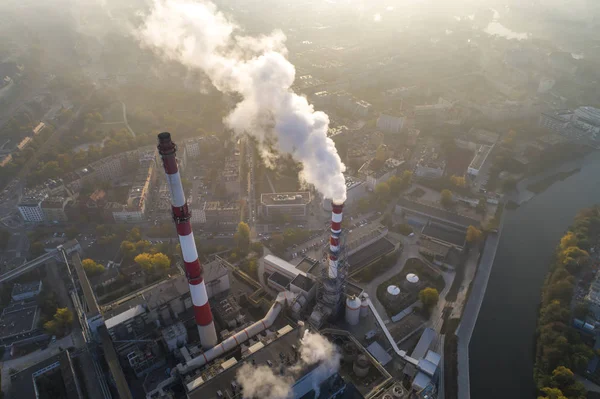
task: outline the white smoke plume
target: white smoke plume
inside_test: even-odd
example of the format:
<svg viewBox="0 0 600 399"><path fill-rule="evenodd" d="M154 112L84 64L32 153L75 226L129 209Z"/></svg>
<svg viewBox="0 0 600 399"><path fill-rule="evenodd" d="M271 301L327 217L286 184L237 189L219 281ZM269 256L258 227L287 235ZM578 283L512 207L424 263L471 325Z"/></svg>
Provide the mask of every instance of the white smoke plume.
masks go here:
<svg viewBox="0 0 600 399"><path fill-rule="evenodd" d="M152 8L139 29L134 33L140 42L168 59L178 61L190 68L197 68L205 72L217 89L224 93L241 95L241 100L224 122L238 134L247 133L253 135L262 144L274 141L278 150L292 155L295 160L303 164L301 178L312 185L327 198L339 201L346 200L346 189L344 176L345 166L341 161L333 141L327 137L329 118L325 113L315 110L309 101L290 90L295 78L295 68L286 58L285 36L282 32L276 31L267 36L253 37L243 36L239 27L218 10L214 4L207 1L195 2L188 0L154 0Z"/></svg>
<svg viewBox="0 0 600 399"><path fill-rule="evenodd" d="M293 378L276 375L270 367L262 365L254 368L251 364L246 363L239 368L236 379L242 388L242 393L244 398L275 399L285 399L290 396L291 386L293 383Z"/></svg>
<svg viewBox="0 0 600 399"><path fill-rule="evenodd" d="M319 364L313 372L313 388L317 398L319 391L319 386L324 380L339 369L340 355L335 345L318 333L312 333L307 330L300 342L299 357L297 363L290 367L285 369L286 375L278 375L271 368L263 365L256 367L246 363L238 370L236 378L241 387L244 398L272 399L284 399L291 396L291 387L295 380L295 376L308 366Z"/></svg>

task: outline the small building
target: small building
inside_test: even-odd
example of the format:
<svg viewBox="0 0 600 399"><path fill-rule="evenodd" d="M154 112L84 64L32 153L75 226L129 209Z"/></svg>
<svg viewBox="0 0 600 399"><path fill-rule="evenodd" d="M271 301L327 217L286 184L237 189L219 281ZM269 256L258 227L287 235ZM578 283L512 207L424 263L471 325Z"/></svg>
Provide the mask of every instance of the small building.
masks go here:
<svg viewBox="0 0 600 399"><path fill-rule="evenodd" d="M285 193L273 193L261 194L261 202L263 214L266 218L282 217L286 216L296 220L300 220L305 219L308 215L308 206L311 201L311 196L310 192L289 192Z"/></svg>
<svg viewBox="0 0 600 399"><path fill-rule="evenodd" d="M42 287L42 280L23 284L16 283L13 287L11 297L13 301L17 302L33 298L40 294Z"/></svg>
<svg viewBox="0 0 600 399"><path fill-rule="evenodd" d="M48 222L52 222L56 223L61 222L66 222L68 219L67 213L65 211L65 207L70 200L70 198L60 197L47 197L41 204L42 211L44 215L44 220Z"/></svg>
<svg viewBox="0 0 600 399"><path fill-rule="evenodd" d="M161 330L161 335L166 346L168 350L172 352L188 343L188 337L187 330L182 322L178 322Z"/></svg>
<svg viewBox="0 0 600 399"><path fill-rule="evenodd" d="M39 317L39 309L35 302L20 302L13 303L4 309L0 318L0 344L5 346L19 342L19 343L34 342L46 336L44 333L37 328Z"/></svg>
<svg viewBox="0 0 600 399"><path fill-rule="evenodd" d="M30 196L23 199L18 205L18 209L25 222L32 223L40 223L45 221L45 216L41 205L43 201L48 195L38 195L36 196Z"/></svg>
<svg viewBox="0 0 600 399"><path fill-rule="evenodd" d="M268 285L272 288L279 292L286 290L291 282L290 278L276 271L268 277Z"/></svg>
<svg viewBox="0 0 600 399"><path fill-rule="evenodd" d="M263 273L267 275L271 275L276 272L292 280L299 274L305 274L298 269L290 263L280 258L273 255L267 255L262 258L260 263L263 269Z"/></svg>
<svg viewBox="0 0 600 399"><path fill-rule="evenodd" d="M236 229L240 219L240 204L236 201L231 202L211 201L204 204L204 213L207 226L217 228L221 228L233 230Z"/></svg>
<svg viewBox="0 0 600 399"><path fill-rule="evenodd" d="M481 169L488 157L492 149L492 147L488 145L481 145L476 152L474 157L469 166L467 171L470 176L474 177L478 176Z"/></svg>
<svg viewBox="0 0 600 399"><path fill-rule="evenodd" d="M399 133L402 129L404 125L405 120L405 116L394 116L385 114L381 114L377 120L376 124L376 128L384 132L395 133Z"/></svg>

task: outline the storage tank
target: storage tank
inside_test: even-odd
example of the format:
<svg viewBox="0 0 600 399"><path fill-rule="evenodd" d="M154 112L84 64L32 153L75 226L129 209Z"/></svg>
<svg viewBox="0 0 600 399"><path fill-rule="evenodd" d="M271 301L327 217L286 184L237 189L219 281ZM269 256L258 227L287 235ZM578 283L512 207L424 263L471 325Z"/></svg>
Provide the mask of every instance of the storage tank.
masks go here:
<svg viewBox="0 0 600 399"><path fill-rule="evenodd" d="M355 296L349 296L346 301L346 310L345 314L346 318L346 322L351 325L357 325L359 321L360 313L361 302L359 298Z"/></svg>
<svg viewBox="0 0 600 399"><path fill-rule="evenodd" d="M357 358L353 365L353 370L355 374L359 377L365 377L368 375L369 369L369 362L365 355L361 354Z"/></svg>
<svg viewBox="0 0 600 399"><path fill-rule="evenodd" d="M355 360L357 354L357 350L355 346L352 342L345 342L342 347L342 358L344 362L350 363Z"/></svg>
<svg viewBox="0 0 600 399"><path fill-rule="evenodd" d="M360 316L363 317L367 316L368 314L369 309L368 300L368 295L367 293L363 293L361 296L361 301Z"/></svg>

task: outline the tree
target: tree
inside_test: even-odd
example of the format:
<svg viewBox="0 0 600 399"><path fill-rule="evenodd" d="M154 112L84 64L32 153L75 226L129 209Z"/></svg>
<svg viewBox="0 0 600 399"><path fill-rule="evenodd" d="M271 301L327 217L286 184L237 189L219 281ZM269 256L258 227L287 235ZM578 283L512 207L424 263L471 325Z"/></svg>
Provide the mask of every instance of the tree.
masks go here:
<svg viewBox="0 0 600 399"><path fill-rule="evenodd" d="M375 190L375 194L377 198L380 202L385 202L389 200L391 191L390 186L387 182L383 182L376 185Z"/></svg>
<svg viewBox="0 0 600 399"><path fill-rule="evenodd" d="M85 271L88 276L92 276L103 273L105 271L105 267L91 259L88 258L81 261L83 267Z"/></svg>
<svg viewBox="0 0 600 399"><path fill-rule="evenodd" d="M359 199L357 205L357 209L359 213L365 213L370 209L371 203L368 198L367 198L364 197Z"/></svg>
<svg viewBox="0 0 600 399"><path fill-rule="evenodd" d="M564 396L561 390L556 388L544 387L546 388L542 388L543 396L538 396L538 399L569 399L565 396Z"/></svg>
<svg viewBox="0 0 600 399"><path fill-rule="evenodd" d="M453 185L458 188L464 188L468 185L464 176L460 176L454 175L452 176L451 176L450 180Z"/></svg>
<svg viewBox="0 0 600 399"><path fill-rule="evenodd" d="M560 245L560 250L564 250L570 247L576 247L578 243L578 239L576 235L571 231L569 231L561 238Z"/></svg>
<svg viewBox="0 0 600 399"><path fill-rule="evenodd" d="M467 230L466 239L468 243L474 243L480 241L482 236L482 232L474 226L470 225Z"/></svg>
<svg viewBox="0 0 600 399"><path fill-rule="evenodd" d="M136 249L134 243L127 241L123 241L121 244L120 248L122 253L125 258L130 259L134 257L136 252Z"/></svg>
<svg viewBox="0 0 600 399"><path fill-rule="evenodd" d="M586 390L581 383L575 380L574 374L568 367L560 366L553 370L550 383L550 387L556 388L563 392L564 395L569 398L585 398L586 394Z"/></svg>
<svg viewBox="0 0 600 399"><path fill-rule="evenodd" d="M251 244L251 250L257 254L257 256L262 257L264 252L264 248L261 242L255 242Z"/></svg>
<svg viewBox="0 0 600 399"><path fill-rule="evenodd" d="M140 241L141 239L141 233L139 229L140 228L135 227L131 229L127 235L126 239L129 241L134 242Z"/></svg>
<svg viewBox="0 0 600 399"><path fill-rule="evenodd" d="M438 290L434 288L429 287L424 289L419 292L419 299L425 308L428 310L432 309L437 303L439 299L439 294Z"/></svg>
<svg viewBox="0 0 600 399"><path fill-rule="evenodd" d="M480 198L478 203L476 207L476 213L483 215L485 215L487 208L486 201L484 198Z"/></svg>
<svg viewBox="0 0 600 399"><path fill-rule="evenodd" d="M240 222L237 227L237 231L234 236L234 239L239 250L247 254L249 248L250 240L250 229L247 223L243 222Z"/></svg>
<svg viewBox="0 0 600 399"><path fill-rule="evenodd" d="M59 336L63 336L69 329L73 322L73 313L67 308L57 308L52 320L44 323L44 329L50 334Z"/></svg>
<svg viewBox="0 0 600 399"><path fill-rule="evenodd" d="M390 189L390 192L395 195L399 194L402 188L402 181L400 177L396 176L392 176L387 182L388 185Z"/></svg>
<svg viewBox="0 0 600 399"><path fill-rule="evenodd" d="M441 194L440 201L443 206L448 207L452 205L453 201L453 192L447 189L445 189L441 191Z"/></svg>
<svg viewBox="0 0 600 399"><path fill-rule="evenodd" d="M155 270L166 270L170 268L171 262L167 255L164 254L159 252L159 253L154 254L152 257L152 265Z"/></svg>
<svg viewBox="0 0 600 399"><path fill-rule="evenodd" d="M149 271L152 269L152 258L150 254L146 253L143 253L138 255L134 258L134 262L141 266L144 270Z"/></svg>

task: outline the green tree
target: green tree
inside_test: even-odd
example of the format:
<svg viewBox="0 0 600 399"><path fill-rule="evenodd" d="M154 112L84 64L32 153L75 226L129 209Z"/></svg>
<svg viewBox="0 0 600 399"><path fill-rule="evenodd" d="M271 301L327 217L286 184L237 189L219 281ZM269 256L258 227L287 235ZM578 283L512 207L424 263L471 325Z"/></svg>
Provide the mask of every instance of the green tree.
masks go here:
<svg viewBox="0 0 600 399"><path fill-rule="evenodd" d="M429 287L420 291L418 296L420 301L427 310L431 310L437 303L439 299L439 294L438 290L434 288Z"/></svg>
<svg viewBox="0 0 600 399"><path fill-rule="evenodd" d="M257 254L257 256L262 257L264 252L264 248L261 242L253 242L251 245L251 250Z"/></svg>
<svg viewBox="0 0 600 399"><path fill-rule="evenodd" d="M487 209L486 200L483 198L480 198L476 207L476 211L478 214L485 215Z"/></svg>
<svg viewBox="0 0 600 399"><path fill-rule="evenodd" d="M85 271L88 276L92 276L103 273L105 271L105 267L91 259L87 258L89 259L83 259L81 263Z"/></svg>
<svg viewBox="0 0 600 399"><path fill-rule="evenodd" d="M30 254L34 257L38 257L45 253L44 245L41 241L37 241L33 243L32 243L29 249Z"/></svg>
<svg viewBox="0 0 600 399"><path fill-rule="evenodd" d="M123 241L121 244L120 249L124 257L128 259L131 259L135 256L136 252L135 244L129 241Z"/></svg>
<svg viewBox="0 0 600 399"><path fill-rule="evenodd" d="M380 202L385 202L389 200L391 192L390 187L390 186L387 182L383 182L376 185L375 190L375 194L377 198Z"/></svg>
<svg viewBox="0 0 600 399"><path fill-rule="evenodd" d="M583 385L579 382L575 380L574 374L568 367L560 366L553 370L550 383L551 387L556 388L562 391L564 395L570 398L577 399L586 397L586 391Z"/></svg>
<svg viewBox="0 0 600 399"><path fill-rule="evenodd" d="M440 202L443 206L448 207L452 205L453 201L453 192L447 189L445 189L441 191L441 193Z"/></svg>
<svg viewBox="0 0 600 399"><path fill-rule="evenodd" d="M250 229L248 225L244 222L240 222L237 227L237 231L234 236L235 241L238 249L244 253L248 252L250 241Z"/></svg>

